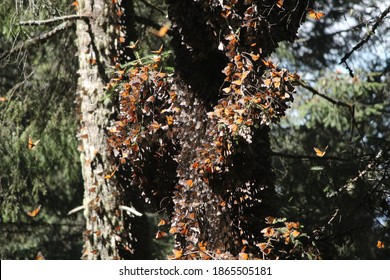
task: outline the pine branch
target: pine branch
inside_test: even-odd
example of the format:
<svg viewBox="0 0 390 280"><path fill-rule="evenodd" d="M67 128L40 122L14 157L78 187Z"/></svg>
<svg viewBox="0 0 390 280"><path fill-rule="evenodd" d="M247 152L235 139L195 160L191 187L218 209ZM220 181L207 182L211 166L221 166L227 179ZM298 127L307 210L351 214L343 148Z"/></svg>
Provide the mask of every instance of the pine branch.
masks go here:
<svg viewBox="0 0 390 280"><path fill-rule="evenodd" d="M349 104L342 101L336 100L325 95L325 94L321 93L317 90L305 83L305 82L298 80L297 82L303 87L305 88L314 94L319 96L323 98L334 105L340 106L348 108L349 111L351 115L351 139L352 141L353 131L355 126L359 134L364 147L366 147L366 145L364 141L363 140L364 136L362 132L359 130L358 125L355 118L355 105L353 104ZM351 71L350 74L352 73Z"/></svg>
<svg viewBox="0 0 390 280"><path fill-rule="evenodd" d="M383 11L381 15L376 21L369 32L367 34L360 42L353 47L353 49L342 57L339 64L346 63L346 61L352 54L352 53L360 48L366 43L367 43L372 36L373 35L374 35L376 30L379 26L380 24L390 11L390 5L389 5L386 10Z"/></svg>
<svg viewBox="0 0 390 280"><path fill-rule="evenodd" d="M7 51L6 51L0 55L0 61L6 57L19 52L23 49L25 49L38 44L46 42L49 39L53 37L59 33L69 28L73 25L73 22L69 21L67 21L62 23L53 29L47 32L43 33L38 36L29 39L19 44L11 49Z"/></svg>
<svg viewBox="0 0 390 280"><path fill-rule="evenodd" d="M89 18L89 16L83 15L68 15L60 17L55 17L50 19L42 20L37 20L23 21L19 22L20 25L37 26L42 25L49 24L66 21L79 20L88 20Z"/></svg>
<svg viewBox="0 0 390 280"><path fill-rule="evenodd" d="M338 189L333 195L341 193L341 192L355 189L356 183L359 180L364 180L364 177L371 171L375 169L375 168L378 164L379 159L383 156L383 150L380 150L372 161L366 165L365 169L361 170L358 171L358 175L352 179L351 179L343 186Z"/></svg>

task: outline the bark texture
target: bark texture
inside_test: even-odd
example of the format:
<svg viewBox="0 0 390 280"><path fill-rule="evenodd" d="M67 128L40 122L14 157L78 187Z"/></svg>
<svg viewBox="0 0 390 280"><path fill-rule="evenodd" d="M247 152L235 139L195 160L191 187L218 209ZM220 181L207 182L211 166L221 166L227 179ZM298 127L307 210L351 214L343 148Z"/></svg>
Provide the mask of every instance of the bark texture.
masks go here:
<svg viewBox="0 0 390 280"><path fill-rule="evenodd" d="M174 258L236 258L240 253L257 255L259 251L255 244L262 241L260 232L266 216L274 215L277 211L275 204L274 177L271 166L269 134L268 124L279 119L287 108L286 102L292 101L293 86L287 82L288 78L279 78L287 84L277 84L274 89L261 82L268 68L269 76L285 77L285 72L270 64L266 65L262 62L276 49L280 41L293 41L309 5L309 1L285 1L284 6L278 6L274 0L265 1L245 0L218 1L194 0L190 1L168 0L170 18L173 24L173 38L172 43L176 59L176 92L178 96L177 106L181 108L179 118L178 140L181 150L177 157L178 165L177 171L179 180L174 197L174 208L170 233L175 233L176 241ZM261 103L264 109L256 113L245 104L247 100ZM252 98L259 95L258 101Z"/></svg>
<svg viewBox="0 0 390 280"><path fill-rule="evenodd" d="M83 259L120 259L118 244L131 250L126 242L129 237L124 235L122 219L122 214L119 208L121 191L116 182L110 175L115 171L107 147L107 137L105 129L109 126L109 122L114 110L113 104L105 93L104 88L108 79L105 71L114 63L114 57L116 56L115 43L118 38L114 15L116 8L112 1L96 0L79 0L78 14L88 16L88 20L79 20L77 24L77 39L79 50L79 73L77 102L79 107L80 124L78 137L80 141L82 172L84 180L84 213L86 221L86 230L84 234L84 240Z"/></svg>

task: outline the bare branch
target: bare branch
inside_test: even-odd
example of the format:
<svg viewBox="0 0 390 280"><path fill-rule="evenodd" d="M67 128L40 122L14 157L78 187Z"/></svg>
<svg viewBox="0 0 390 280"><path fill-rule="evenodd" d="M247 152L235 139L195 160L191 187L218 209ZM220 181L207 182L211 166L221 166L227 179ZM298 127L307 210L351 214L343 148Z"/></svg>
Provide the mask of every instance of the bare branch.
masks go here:
<svg viewBox="0 0 390 280"><path fill-rule="evenodd" d="M349 180L346 184L338 189L335 193L331 194L331 196L333 196L339 194L344 191L351 191L355 189L356 183L359 179L363 180L366 175L371 171L374 170L378 163L377 163L379 159L383 156L383 150L380 150L373 159L370 163L368 163L364 170L360 170L358 171L358 175L354 178Z"/></svg>
<svg viewBox="0 0 390 280"><path fill-rule="evenodd" d="M331 103L338 106L342 106L348 108L349 111L351 115L351 139L352 141L353 131L355 126L360 136L362 142L365 147L367 146L363 140L364 137L363 134L359 129L357 123L355 119L355 105L353 104L349 104L345 102L337 100L334 99L329 97L310 86L304 82L298 80L297 82L303 87L307 89L314 94L319 96Z"/></svg>
<svg viewBox="0 0 390 280"><path fill-rule="evenodd" d="M141 2L143 2L146 6L150 6L149 7L158 11L162 14L165 15L165 12L163 10L156 6L150 3L145 0L141 0Z"/></svg>
<svg viewBox="0 0 390 280"><path fill-rule="evenodd" d="M362 22L346 29L343 29L335 31L331 33L320 34L317 36L312 37L308 36L309 37L303 37L295 40L296 43L301 43L313 40L318 40L324 38L333 37L342 33L348 32L362 27L363 26L374 20L367 20L369 21Z"/></svg>
<svg viewBox="0 0 390 280"><path fill-rule="evenodd" d="M130 213L135 215L138 216L142 216L143 214L138 211L133 207L132 206L130 207L122 205L121 206L120 204L119 209L126 211L129 215Z"/></svg>
<svg viewBox="0 0 390 280"><path fill-rule="evenodd" d="M316 156L300 155L290 154L278 152L272 152L271 155L274 156L286 158L298 159L305 160L323 160L321 161L328 160L347 161L349 160L338 157L320 157Z"/></svg>
<svg viewBox="0 0 390 280"><path fill-rule="evenodd" d="M162 26L156 22L148 18L140 16L134 16L134 20L139 23L149 27L151 27L157 30L160 30ZM173 31L169 30L167 32L168 36L169 35L173 34L171 32Z"/></svg>
<svg viewBox="0 0 390 280"><path fill-rule="evenodd" d="M380 24L390 11L390 5L389 5L386 10L383 11L381 15L375 22L371 29L367 34L358 44L353 47L353 49L342 57L339 64L346 63L346 61L352 54L352 53L360 48L366 43L368 42L372 35L374 35L376 30L379 26Z"/></svg>
<svg viewBox="0 0 390 280"><path fill-rule="evenodd" d="M11 49L7 51L6 51L0 55L0 61L6 57L8 57L8 56L19 52L23 49L25 49L37 44L42 43L43 43L48 40L48 39L69 28L73 25L73 22L69 21L67 21L62 23L53 29L38 36L33 38L31 38L19 44Z"/></svg>
<svg viewBox="0 0 390 280"><path fill-rule="evenodd" d="M329 97L324 94L321 93L315 89L304 82L302 81L298 81L298 82L301 86L305 88L314 94L319 96L325 99L331 103L335 105L346 107L350 109L353 105L348 104L344 102L337 100L335 100Z"/></svg>
<svg viewBox="0 0 390 280"><path fill-rule="evenodd" d="M80 20L88 20L89 18L89 16L83 15L68 15L60 17L55 17L50 19L42 20L37 20L23 21L19 22L20 25L37 26L41 25L50 24L63 21Z"/></svg>
<svg viewBox="0 0 390 280"><path fill-rule="evenodd" d="M77 212L85 209L84 205L80 205L82 206L79 206L69 211L67 215L69 216L70 215Z"/></svg>

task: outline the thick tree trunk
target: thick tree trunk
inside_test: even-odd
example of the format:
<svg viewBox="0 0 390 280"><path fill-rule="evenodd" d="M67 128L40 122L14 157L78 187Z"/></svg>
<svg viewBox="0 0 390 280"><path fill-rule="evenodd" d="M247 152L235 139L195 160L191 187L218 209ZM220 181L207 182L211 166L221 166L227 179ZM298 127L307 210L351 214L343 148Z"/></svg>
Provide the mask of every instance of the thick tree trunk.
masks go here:
<svg viewBox="0 0 390 280"><path fill-rule="evenodd" d="M287 78L282 78L286 85L271 87L262 83L264 74L274 77L286 73L273 66L265 66L261 59L265 60L276 49L278 42L286 40L293 41L308 6L308 1L286 1L282 8L276 1L236 0L226 1L192 0L186 1L168 0L170 18L173 23L173 44L176 60L175 70L178 75L176 81L178 100L176 105L182 109L178 118L180 127L178 135L181 151L177 157L179 182L175 195L171 231L176 237L175 258L236 258L241 253L252 253L256 256L260 251L255 245L260 242L262 237L260 233L265 217L276 213L274 189L270 155L269 129L267 124L280 118L288 107L287 102L292 100L291 95L293 88Z"/></svg>
<svg viewBox="0 0 390 280"><path fill-rule="evenodd" d="M126 243L126 237L122 236L123 232L123 226L121 212L119 208L121 191L114 178L110 178L115 169L110 158L107 146L107 139L106 130L109 125L110 118L114 112L114 107L109 97L105 95L104 88L108 80L105 72L113 62L115 55L115 43L118 38L116 31L114 18L115 6L111 1L97 0L79 0L78 14L90 16L88 20L79 20L77 24L77 39L79 50L79 61L78 100L80 124L78 137L81 143L79 147L81 154L82 171L84 182L84 213L86 220L86 230L83 235L85 240L82 259L120 259L118 245L124 248L130 249Z"/></svg>

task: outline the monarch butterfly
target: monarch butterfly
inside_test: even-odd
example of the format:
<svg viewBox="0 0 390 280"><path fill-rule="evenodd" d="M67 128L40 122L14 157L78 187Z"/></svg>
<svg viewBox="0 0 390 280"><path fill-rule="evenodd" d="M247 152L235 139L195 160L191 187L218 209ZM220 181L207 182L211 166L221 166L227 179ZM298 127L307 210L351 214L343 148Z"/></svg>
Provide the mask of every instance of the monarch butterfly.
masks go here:
<svg viewBox="0 0 390 280"><path fill-rule="evenodd" d="M117 170L117 169L116 165L114 169L110 174L105 175L104 178L107 179L111 179L114 175Z"/></svg>
<svg viewBox="0 0 390 280"><path fill-rule="evenodd" d="M134 49L136 49L138 45L139 41L138 39L135 43L133 42L132 41L128 47L127 45L127 48Z"/></svg>
<svg viewBox="0 0 390 280"><path fill-rule="evenodd" d="M186 181L186 185L189 187L192 187L193 185L193 180L190 179Z"/></svg>
<svg viewBox="0 0 390 280"><path fill-rule="evenodd" d="M263 250L262 251L266 248L267 248L268 244L266 243L260 243L255 245L261 249L259 250Z"/></svg>
<svg viewBox="0 0 390 280"><path fill-rule="evenodd" d="M248 260L249 258L249 254L247 253L242 252L240 253L239 254L239 260Z"/></svg>
<svg viewBox="0 0 390 280"><path fill-rule="evenodd" d="M284 4L284 0L277 0L277 1L276 5L280 8L282 8L283 4Z"/></svg>
<svg viewBox="0 0 390 280"><path fill-rule="evenodd" d="M27 215L31 216L29 217L33 217L37 216L40 211L41 207L41 205L38 206L38 207L30 212L31 211L27 211Z"/></svg>
<svg viewBox="0 0 390 280"><path fill-rule="evenodd" d="M29 137L28 144L27 146L29 150L33 150L37 145L40 141L40 140L35 141L37 142L33 142L32 138Z"/></svg>
<svg viewBox="0 0 390 280"><path fill-rule="evenodd" d="M154 238L158 239L162 238L168 235L167 234L167 233L163 231L159 231L156 233L156 237Z"/></svg>
<svg viewBox="0 0 390 280"><path fill-rule="evenodd" d="M313 147L313 148L315 152L318 157L323 157L326 153L326 151L328 147L328 145L327 145L324 150L320 150L319 148Z"/></svg>
<svg viewBox="0 0 390 280"><path fill-rule="evenodd" d="M158 224L158 227L162 226L167 224L167 221L165 219L161 219Z"/></svg>
<svg viewBox="0 0 390 280"><path fill-rule="evenodd" d="M325 16L325 13L321 12L315 11L312 9L311 8L308 12L309 17L314 18L312 19L318 20Z"/></svg>
<svg viewBox="0 0 390 280"><path fill-rule="evenodd" d="M45 258L42 252L40 251L39 251L36 256L35 259L36 260L45 260Z"/></svg>
<svg viewBox="0 0 390 280"><path fill-rule="evenodd" d="M161 45L161 46L158 50L152 51L150 52L156 54L161 54L161 53L163 49L163 45Z"/></svg>
<svg viewBox="0 0 390 280"><path fill-rule="evenodd" d="M181 258L183 253L183 251L182 250L178 250L174 249L172 250L174 254L174 258L177 259Z"/></svg>
<svg viewBox="0 0 390 280"><path fill-rule="evenodd" d="M178 232L179 230L175 227L171 227L171 229L169 231L170 234L174 234Z"/></svg>
<svg viewBox="0 0 390 280"><path fill-rule="evenodd" d="M378 240L377 243L376 247L380 249L384 248L384 243Z"/></svg>
<svg viewBox="0 0 390 280"><path fill-rule="evenodd" d="M274 217L270 216L269 216L265 218L267 224L273 224L276 219Z"/></svg>
<svg viewBox="0 0 390 280"><path fill-rule="evenodd" d="M295 237L296 237L301 234L299 231L295 230L292 231L292 236Z"/></svg>
<svg viewBox="0 0 390 280"><path fill-rule="evenodd" d="M271 68L276 68L275 64L270 60L267 61L263 60L262 61L263 63L266 67Z"/></svg>
<svg viewBox="0 0 390 280"><path fill-rule="evenodd" d="M154 29L150 29L150 32L155 35L161 38L165 36L168 32L171 26L171 24L172 23L168 22L166 23L158 30Z"/></svg>
<svg viewBox="0 0 390 280"><path fill-rule="evenodd" d="M273 237L273 236L275 232L275 231L272 227L269 227L265 228L262 230L261 231L265 237Z"/></svg>

